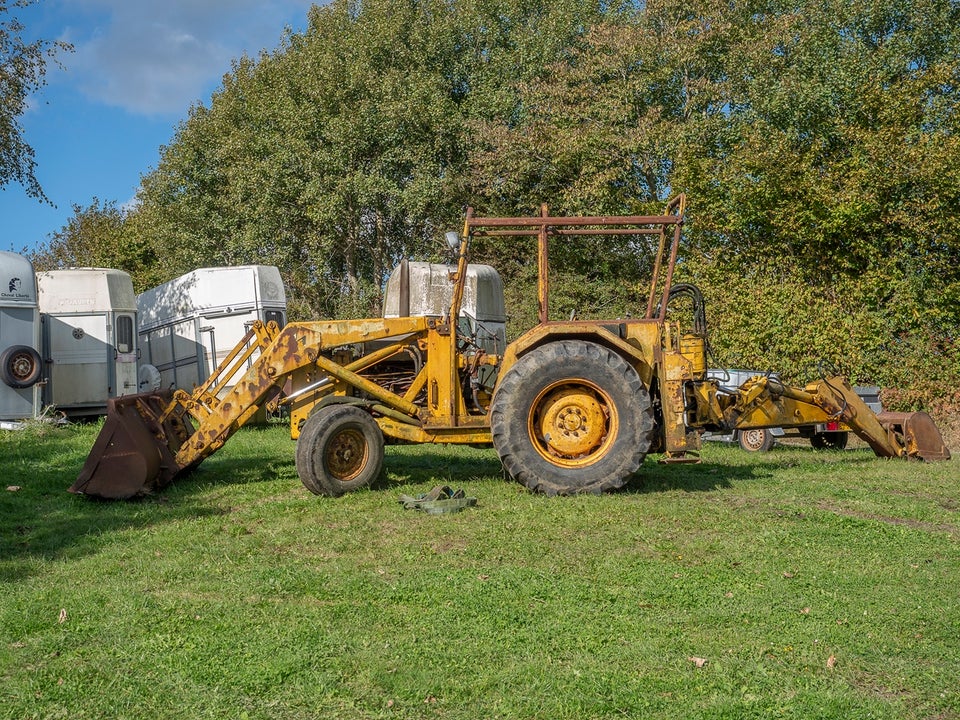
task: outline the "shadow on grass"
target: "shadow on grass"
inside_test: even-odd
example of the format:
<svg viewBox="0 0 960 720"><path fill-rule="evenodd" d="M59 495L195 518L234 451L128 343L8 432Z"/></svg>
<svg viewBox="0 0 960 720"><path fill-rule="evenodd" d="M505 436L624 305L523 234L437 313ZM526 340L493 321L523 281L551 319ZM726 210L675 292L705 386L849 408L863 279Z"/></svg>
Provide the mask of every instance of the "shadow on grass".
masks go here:
<svg viewBox="0 0 960 720"><path fill-rule="evenodd" d="M220 513L219 509L206 507L198 503L170 503L161 494L125 502L101 501L67 492L80 470L90 442L90 434L67 429L39 435L4 436L0 448L3 470L3 484L0 488L0 581L16 581L35 572L39 561L81 557L92 554L113 541L110 536L116 532L143 529L173 520L190 519Z"/></svg>
<svg viewBox="0 0 960 720"><path fill-rule="evenodd" d="M686 492L705 492L732 487L732 481L770 476L759 468L751 466L722 466L703 464L660 464L654 459L648 459L623 491L630 493L645 494L680 490Z"/></svg>
<svg viewBox="0 0 960 720"><path fill-rule="evenodd" d="M501 479L505 482L514 483L507 476L494 450L463 447L426 446L400 446L391 454L389 447L386 462L386 476L373 486L374 490L395 488L398 484L454 484L474 480ZM641 466L638 472L619 493L651 493L679 490L690 492L702 492L731 487L734 481L763 479L772 476L777 464L726 465L712 462L696 464L659 464L659 455L650 455Z"/></svg>
<svg viewBox="0 0 960 720"><path fill-rule="evenodd" d="M508 478L496 453L492 448L426 444L422 445L390 445L385 448L384 472L369 488L375 492L403 491L406 487L430 487L438 485L457 487L465 483L484 481L501 481L512 484L517 483ZM773 473L761 466L725 466L706 463L697 465L659 465L655 456L650 456L623 492L649 493L678 489L691 492L712 490L731 486L731 482L738 479L768 477ZM299 485L292 452L287 460L276 459L268 463L253 463L249 457L225 458L216 456L206 461L199 469L177 481L176 495L189 495L200 492L210 483L240 485L284 478Z"/></svg>
<svg viewBox="0 0 960 720"><path fill-rule="evenodd" d="M816 450L808 446L784 446L767 453L748 453L732 447L719 453L714 449L706 450L707 459L700 463L678 464L662 464L658 462L660 456L649 456L637 476L631 481L628 491L640 493L650 493L678 490L693 492L730 488L735 481L754 481L772 478L780 471L792 467L816 464L831 465L836 464L853 467L875 462L876 458L872 452L859 449L850 451Z"/></svg>
<svg viewBox="0 0 960 720"><path fill-rule="evenodd" d="M373 490L390 490L407 486L443 484L453 486L472 481L505 479L498 456L492 448L480 448L465 446L433 445L393 445L387 447L382 476L371 486Z"/></svg>
<svg viewBox="0 0 960 720"><path fill-rule="evenodd" d="M173 505L160 498L146 498L122 503L72 496L65 499L51 498L48 492L36 503L36 493L23 493L21 498L28 503L7 502L0 512L0 581L16 580L30 574L34 559L73 559L95 553L105 544L113 542L107 538L113 532L142 529L172 520L191 519L221 513L218 509L193 504Z"/></svg>

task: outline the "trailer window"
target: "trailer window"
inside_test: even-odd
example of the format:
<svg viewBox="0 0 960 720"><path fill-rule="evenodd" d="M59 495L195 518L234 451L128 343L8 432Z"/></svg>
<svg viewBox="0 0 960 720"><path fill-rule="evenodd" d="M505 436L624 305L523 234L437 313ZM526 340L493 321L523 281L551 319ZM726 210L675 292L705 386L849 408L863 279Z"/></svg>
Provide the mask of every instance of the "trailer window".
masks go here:
<svg viewBox="0 0 960 720"><path fill-rule="evenodd" d="M119 353L129 353L133 352L133 318L129 316L118 316L116 320L116 348Z"/></svg>
<svg viewBox="0 0 960 720"><path fill-rule="evenodd" d="M269 322L273 321L277 323L278 327L282 328L284 327L283 312L275 310L267 310L264 314L265 318L265 322L269 323Z"/></svg>

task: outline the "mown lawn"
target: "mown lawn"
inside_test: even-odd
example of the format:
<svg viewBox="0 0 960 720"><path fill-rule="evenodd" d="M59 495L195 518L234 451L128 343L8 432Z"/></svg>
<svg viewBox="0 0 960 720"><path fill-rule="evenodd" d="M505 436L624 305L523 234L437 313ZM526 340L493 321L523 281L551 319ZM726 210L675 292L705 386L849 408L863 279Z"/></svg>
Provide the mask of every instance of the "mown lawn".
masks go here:
<svg viewBox="0 0 960 720"><path fill-rule="evenodd" d="M94 440L96 426L0 435L4 486L0 488L0 715L4 718L735 718L960 718L960 474L957 461L927 465L878 460L865 450L823 454L799 446L756 457L716 443L705 447L703 465L661 466L649 458L630 490L601 497L545 498L504 480L492 449L388 446L386 476L376 487L335 500L311 495L299 484L285 427L244 430L192 475L155 497L128 503L98 502L66 493ZM442 482L478 497L479 506L455 515L432 516L402 509L396 497L425 491Z"/></svg>

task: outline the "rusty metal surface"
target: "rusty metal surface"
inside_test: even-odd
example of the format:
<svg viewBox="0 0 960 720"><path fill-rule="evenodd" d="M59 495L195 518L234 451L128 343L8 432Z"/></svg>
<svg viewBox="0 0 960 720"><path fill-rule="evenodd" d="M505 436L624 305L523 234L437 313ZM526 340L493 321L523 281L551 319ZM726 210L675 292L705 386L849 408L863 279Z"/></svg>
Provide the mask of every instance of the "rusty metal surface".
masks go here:
<svg viewBox="0 0 960 720"><path fill-rule="evenodd" d="M681 193L668 202L662 215L561 217L550 216L546 205L541 206L541 215L528 217L474 217L469 208L464 228L464 239L461 245L461 258L465 253L470 237L536 236L538 243L538 317L541 324L549 322L549 236L608 235L632 236L641 235L659 235L645 319L653 319L656 295L659 288L664 299L668 297L677 260L678 249L686 206L686 197ZM659 320L663 322L666 310L666 302L662 302ZM666 254L666 268L660 278Z"/></svg>
<svg viewBox="0 0 960 720"><path fill-rule="evenodd" d="M881 424L889 433L893 434L904 448L907 456L928 461L943 461L951 459L951 455L944 442L938 428L930 416L924 412L897 413L891 412L885 412L878 415L878 419Z"/></svg>
<svg viewBox="0 0 960 720"><path fill-rule="evenodd" d="M69 488L70 492L108 499L126 499L153 492L166 486L184 469L175 462L174 453L190 432L176 416L160 420L173 395L170 391L110 399L105 423L75 483Z"/></svg>
<svg viewBox="0 0 960 720"><path fill-rule="evenodd" d="M767 376L755 376L741 385L737 393L726 397L713 394L715 399L705 398L711 405L716 401L717 407L712 411L696 417L700 423L708 424L716 421L716 410L720 409L723 416L720 426L741 430L770 427L799 427L818 423L841 422L868 444L879 457L914 459L929 461L947 460L951 457L933 420L925 413L874 413L844 378L838 376L811 382L802 389L790 387ZM701 401L699 405L705 409L710 405ZM712 394L705 385L706 396Z"/></svg>
<svg viewBox="0 0 960 720"><path fill-rule="evenodd" d="M724 416L723 427L741 430L772 427L794 427L842 420L881 457L899 457L902 453L898 446L891 442L887 432L878 422L875 415L862 401L842 376L810 383L802 389L785 385L772 376L754 376L742 384L736 393L727 397L717 397Z"/></svg>
<svg viewBox="0 0 960 720"><path fill-rule="evenodd" d="M190 394L183 391L141 394L114 399L109 402L106 422L77 479L69 491L103 498L124 499L156 491L198 464L224 444L228 438L248 421L264 403L269 401L290 375L301 368L315 367L337 381L377 392L382 402L416 414L418 406L378 387L368 387L369 382L338 366L334 367L319 352L346 344L400 337L406 343L411 336L424 331L430 322L425 318L396 318L290 324L270 339L260 356L225 396L217 399L202 386ZM225 373L231 375L235 364L245 362L243 354L232 353Z"/></svg>

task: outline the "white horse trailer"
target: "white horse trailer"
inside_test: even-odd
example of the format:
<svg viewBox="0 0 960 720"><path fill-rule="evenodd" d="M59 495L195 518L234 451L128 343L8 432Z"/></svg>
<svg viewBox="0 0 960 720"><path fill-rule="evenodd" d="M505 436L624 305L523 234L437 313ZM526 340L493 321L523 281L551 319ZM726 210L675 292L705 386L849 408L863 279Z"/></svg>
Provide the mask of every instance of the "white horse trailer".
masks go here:
<svg viewBox="0 0 960 720"><path fill-rule="evenodd" d="M130 276L121 270L96 268L74 268L37 273L42 332L43 359L47 369L47 380L43 394L44 404L75 417L105 414L107 399L136 393L138 382L137 321L136 298Z"/></svg>
<svg viewBox="0 0 960 720"><path fill-rule="evenodd" d="M35 280L32 265L25 257L13 253L0 251L0 382L0 427L9 428L17 427L17 421L38 417L40 407L39 382L42 377L42 363L38 349L40 345L40 323Z"/></svg>
<svg viewBox="0 0 960 720"><path fill-rule="evenodd" d="M206 381L214 369L241 340L255 321L273 321L283 328L286 318L286 298L279 270L272 266L249 265L198 269L138 295L140 341L142 350L141 391L173 387L189 391ZM230 377L223 390L230 388L236 379Z"/></svg>

